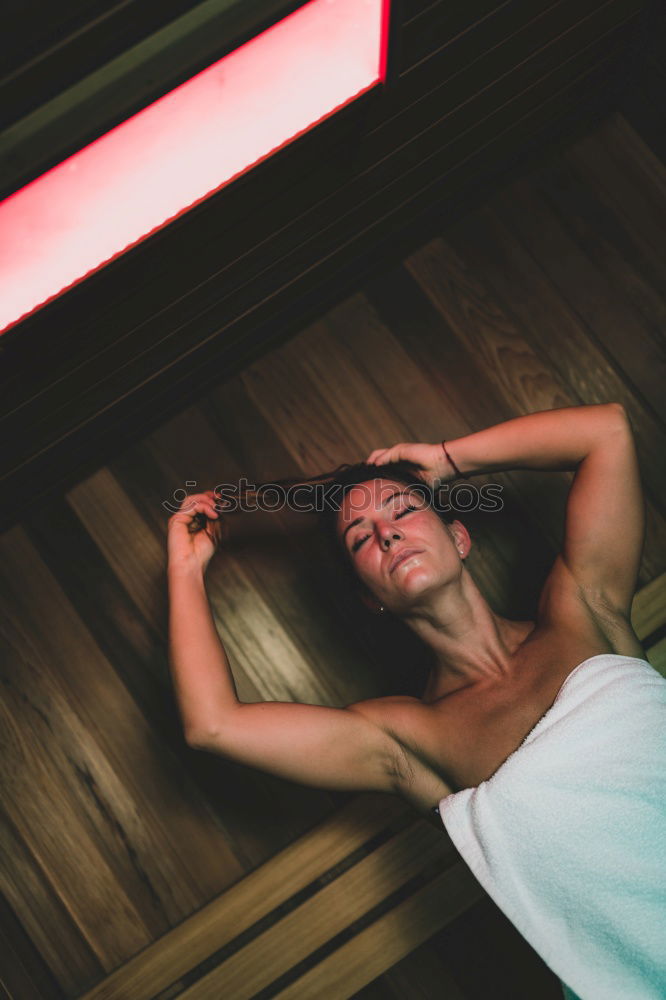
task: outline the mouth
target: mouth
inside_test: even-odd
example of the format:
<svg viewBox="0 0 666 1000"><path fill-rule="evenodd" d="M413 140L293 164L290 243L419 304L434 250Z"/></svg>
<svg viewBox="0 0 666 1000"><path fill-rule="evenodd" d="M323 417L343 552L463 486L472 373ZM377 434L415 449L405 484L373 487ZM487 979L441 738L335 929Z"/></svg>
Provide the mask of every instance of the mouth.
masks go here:
<svg viewBox="0 0 666 1000"><path fill-rule="evenodd" d="M411 548L402 550L395 556L390 565L389 570L389 574L393 573L396 568L404 561L414 555L422 552L424 550L420 550Z"/></svg>

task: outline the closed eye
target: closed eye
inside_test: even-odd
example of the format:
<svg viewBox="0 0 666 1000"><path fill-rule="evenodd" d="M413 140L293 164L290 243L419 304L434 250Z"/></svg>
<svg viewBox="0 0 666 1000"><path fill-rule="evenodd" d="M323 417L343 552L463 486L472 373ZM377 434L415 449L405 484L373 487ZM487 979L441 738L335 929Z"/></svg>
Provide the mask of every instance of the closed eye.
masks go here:
<svg viewBox="0 0 666 1000"><path fill-rule="evenodd" d="M356 552L361 546L368 537L370 536L366 534L359 538L355 541L351 548L352 552ZM417 509L417 507L411 505L406 507L403 511L396 515L395 520L396 520L404 516L408 513Z"/></svg>

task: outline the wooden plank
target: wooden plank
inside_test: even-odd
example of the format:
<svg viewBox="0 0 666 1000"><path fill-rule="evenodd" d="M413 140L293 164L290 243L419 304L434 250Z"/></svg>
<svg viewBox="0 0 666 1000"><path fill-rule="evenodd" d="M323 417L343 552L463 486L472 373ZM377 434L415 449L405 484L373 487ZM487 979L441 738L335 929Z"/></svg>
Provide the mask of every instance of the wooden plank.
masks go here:
<svg viewBox="0 0 666 1000"><path fill-rule="evenodd" d="M639 639L643 640L666 624L666 573L662 572L661 574L639 590L634 598L631 616L633 627Z"/></svg>
<svg viewBox="0 0 666 1000"><path fill-rule="evenodd" d="M52 44L52 39L57 30L74 32L83 28L87 23L108 13L118 5L118 0L74 0L69 4L66 17L52 8L42 10L41 5L33 0L28 1L10 12L5 26L7 45L6 65L8 70L36 58Z"/></svg>
<svg viewBox="0 0 666 1000"><path fill-rule="evenodd" d="M411 25L403 34L403 68L400 79L400 86L389 98L391 102L409 98L418 90L423 95L492 54L497 55L504 71L516 66L541 46L557 41L563 59L571 55L573 39L567 34L588 16L603 21L606 3L595 0L587 0L576 7L570 0L542 0L537 4L514 0L510 3L482 0L471 8L462 4L438 3L420 19L418 34Z"/></svg>
<svg viewBox="0 0 666 1000"><path fill-rule="evenodd" d="M380 169L385 158L392 157L393 170L405 159L400 147L413 137L422 138L425 152L441 147L440 127L446 121L448 136L454 130L459 133L458 122L465 128L499 106L501 100L513 96L542 79L548 72L557 70L563 62L575 59L583 51L591 61L608 51L609 35L618 25L635 16L640 0L613 0L596 10L596 0L587 0L582 7L571 0L561 0L541 16L533 18L508 37L493 38L494 44L485 52L472 51L468 40L464 50L458 41L452 54L448 45L443 49L442 63L437 72L427 63L428 77L408 82L390 96L388 102L370 108L366 119L368 132L353 160L358 174L377 165ZM373 176L383 177L386 170L378 169ZM501 25L505 32L511 31L511 24ZM523 21L530 9L526 4ZM486 29L492 39L490 24Z"/></svg>
<svg viewBox="0 0 666 1000"><path fill-rule="evenodd" d="M453 862L456 852L439 831L420 820L378 847L373 853L323 887L320 891L180 994L181 1000L216 1000L221 996L232 996L237 1000L250 1000L346 928L430 866L441 867ZM444 879L436 880L439 920L447 919L442 914L464 905L469 901L470 891L481 893L471 875L461 874L462 865L454 864L454 874L447 880L455 885L446 904L442 906ZM391 957L388 948L383 948L381 961L391 963L411 950L414 940L413 933L405 940L396 935L397 951ZM326 980L330 995L337 996L335 976L325 980L318 976L318 996L322 996L322 983ZM398 906L399 917L385 917L392 930L402 915ZM365 940L362 932L355 936L356 948L363 948ZM304 996L311 995L303 984L308 974L297 983ZM276 995L296 995L289 988ZM344 961L348 978L352 966ZM368 982L378 973L373 971L364 982ZM428 921L424 912L421 927Z"/></svg>
<svg viewBox="0 0 666 1000"><path fill-rule="evenodd" d="M620 169L630 175L657 214L657 221L666 221L666 164L644 140L634 128L626 117L620 114L614 114L600 127L600 138L604 148L618 165ZM662 15L662 26L666 25Z"/></svg>
<svg viewBox="0 0 666 1000"><path fill-rule="evenodd" d="M206 893L220 891L244 871L205 805L192 791L181 766L166 746L158 744L131 698L19 528L3 536L0 575L5 594L3 630L7 651L6 717L12 733L12 751L4 766L11 769L11 819L105 967L110 968L190 913ZM105 909L105 921L99 922L100 905Z"/></svg>
<svg viewBox="0 0 666 1000"><path fill-rule="evenodd" d="M640 29L631 47L631 57L618 108L632 129L636 131L661 163L666 163L666 110L659 96L666 91L666 69L664 65L663 53L666 46L666 10L657 0L647 3Z"/></svg>
<svg viewBox="0 0 666 1000"><path fill-rule="evenodd" d="M13 997L17 1000L63 1000L64 993L48 969L44 960L9 906L4 896L0 894L0 953L3 957L2 964L2 984L6 989L8 997Z"/></svg>
<svg viewBox="0 0 666 1000"><path fill-rule="evenodd" d="M2 634L9 670L2 709L3 721L12 752L3 756L2 773L5 796L10 797L12 822L38 869L43 869L65 908L70 912L78 933L84 933L106 972L136 948L147 945L154 933L164 929L164 917L149 917L145 890L132 875L128 857L117 850L118 833L131 826L127 799L114 786L114 775L105 774L109 766L96 741L82 725L49 669L48 652L35 650L35 638L26 627L26 613L7 598L3 602ZM98 812L106 802L111 804L119 826L114 830ZM49 953L44 940L50 929L39 926L35 942L40 951ZM20 920L26 904L19 902L16 912ZM100 927L100 905L104 910L105 928ZM71 934L72 925L62 929ZM143 845L138 845L143 862Z"/></svg>
<svg viewBox="0 0 666 1000"><path fill-rule="evenodd" d="M110 661L135 702L150 721L151 727L169 742L173 743L179 721L173 705L173 695L159 634L148 623L66 500L62 496L35 511L22 522L33 545L105 656Z"/></svg>
<svg viewBox="0 0 666 1000"><path fill-rule="evenodd" d="M446 0L408 0L407 7L404 11L403 21L406 26L413 20L420 17L431 7Z"/></svg>
<svg viewBox="0 0 666 1000"><path fill-rule="evenodd" d="M618 304L621 315L628 310L637 316L661 349L666 345L666 307L663 297L647 277L652 269L611 214L602 207L596 196L596 191L583 183L577 172L563 160L552 168L540 171L531 181L549 204L558 211L561 220L581 249L600 272L608 276L610 291L609 304ZM625 186L640 184L642 180L627 173Z"/></svg>
<svg viewBox="0 0 666 1000"><path fill-rule="evenodd" d="M666 678L666 637L664 633L666 626L666 571L638 591L634 598L631 615L632 627L645 646L647 660Z"/></svg>
<svg viewBox="0 0 666 1000"><path fill-rule="evenodd" d="M614 122L600 129L598 136L580 139L567 154L567 158L576 168L589 186L595 189L597 196L604 206L622 226L628 239L638 247L646 274L661 294L666 294L666 265L663 252L663 235L666 222L666 199L663 192L664 182L664 168L626 123L617 129ZM628 166L631 162L634 166L633 182L628 182ZM618 161L615 147L620 145L626 148Z"/></svg>
<svg viewBox="0 0 666 1000"><path fill-rule="evenodd" d="M0 80L0 128L17 119L99 66L188 9L190 0L166 0L157 7L136 2L84 3L80 11L73 11L74 4L68 4L66 21L62 10L55 6L47 8L36 0L15 9L15 18L5 24L5 36L3 76Z"/></svg>
<svg viewBox="0 0 666 1000"><path fill-rule="evenodd" d="M67 501L144 617L159 634L165 630L165 604L164 583L166 568L166 549L164 543L137 513L115 479L107 469L102 469L93 476L76 486L67 496Z"/></svg>
<svg viewBox="0 0 666 1000"><path fill-rule="evenodd" d="M638 316L616 295L608 278L596 268L567 232L562 220L525 181L513 185L495 200L494 207L507 228L517 233L542 268L546 270L561 295L599 337L603 346L643 396L661 420L666 422L666 404L662 387L666 379L666 363L662 352L642 318Z"/></svg>
<svg viewBox="0 0 666 1000"><path fill-rule="evenodd" d="M627 383L619 366L611 363L602 345L604 329L586 327L578 314L558 292L547 268L541 266L494 211L492 202L488 208L474 213L447 230L447 241L465 261L469 269L491 285L504 310L518 322L523 335L539 355L571 389L577 403L598 403L616 400L625 405L636 434L636 443L645 481L657 506L663 507L662 485L666 472L663 426L650 410L645 408ZM533 173L527 183L539 183Z"/></svg>
<svg viewBox="0 0 666 1000"><path fill-rule="evenodd" d="M662 676L666 679L666 638L662 638L647 650L647 659Z"/></svg>
<svg viewBox="0 0 666 1000"><path fill-rule="evenodd" d="M18 925L21 934L29 939L31 949L39 954L39 962L35 963L32 958L26 960L27 968L40 979L40 966L58 983L58 995L75 996L80 992L81 986L97 981L105 974L104 966L97 957L36 856L32 852L7 814L12 809L9 800L9 791L6 787L3 797L4 806L0 813L0 878L2 882L2 909L2 926L4 934L13 939L12 928ZM10 958L3 946L3 964L9 965ZM50 1000L46 982L43 990L44 1000ZM20 1000L20 995L11 1000ZM8 969L6 979L10 980Z"/></svg>
<svg viewBox="0 0 666 1000"><path fill-rule="evenodd" d="M286 900L304 890L328 871L333 869L394 823L398 825L412 811L393 797L378 795L358 795L330 821L317 827L207 905L117 970L87 993L80 1000L148 1000L184 976L222 948L267 917Z"/></svg>
<svg viewBox="0 0 666 1000"><path fill-rule="evenodd" d="M324 995L331 1000L343 1000L423 942L483 896L482 890L467 868L461 862L440 874L414 894L355 936L336 951L275 996L275 1000L317 1000Z"/></svg>
<svg viewBox="0 0 666 1000"><path fill-rule="evenodd" d="M490 17L503 6L502 0L477 0L472 4L466 4L460 0L449 1L443 0L425 6L412 16L411 12L412 2L408 0L406 6L410 11L404 23L401 41L402 57L401 73L405 73L424 60L436 49L446 45L462 33L474 33L479 23ZM483 50L481 44L477 51Z"/></svg>

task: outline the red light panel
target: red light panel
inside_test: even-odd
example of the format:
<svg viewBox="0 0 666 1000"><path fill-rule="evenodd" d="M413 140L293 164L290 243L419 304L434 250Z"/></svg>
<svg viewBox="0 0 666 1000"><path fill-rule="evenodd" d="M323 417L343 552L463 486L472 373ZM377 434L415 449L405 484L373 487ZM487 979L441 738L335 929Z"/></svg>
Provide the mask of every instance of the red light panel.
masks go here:
<svg viewBox="0 0 666 1000"><path fill-rule="evenodd" d="M302 7L75 154L0 203L0 332L6 329L168 223L377 84L385 77L389 0L312 0Z"/></svg>

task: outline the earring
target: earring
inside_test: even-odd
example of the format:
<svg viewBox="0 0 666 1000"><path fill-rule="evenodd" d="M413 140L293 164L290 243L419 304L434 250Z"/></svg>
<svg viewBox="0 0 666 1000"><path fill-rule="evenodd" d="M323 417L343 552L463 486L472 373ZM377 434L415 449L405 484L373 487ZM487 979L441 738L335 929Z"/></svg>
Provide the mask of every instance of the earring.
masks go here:
<svg viewBox="0 0 666 1000"><path fill-rule="evenodd" d="M385 609L383 605L380 605L379 608L379 612L382 613L383 613Z"/></svg>

